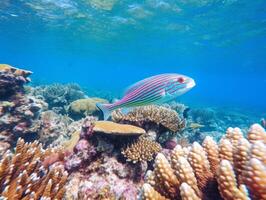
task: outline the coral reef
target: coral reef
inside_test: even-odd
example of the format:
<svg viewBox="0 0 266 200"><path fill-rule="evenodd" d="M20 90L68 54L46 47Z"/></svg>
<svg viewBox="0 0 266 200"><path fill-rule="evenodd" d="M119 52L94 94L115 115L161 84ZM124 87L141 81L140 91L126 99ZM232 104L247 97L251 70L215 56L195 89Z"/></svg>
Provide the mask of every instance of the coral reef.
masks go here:
<svg viewBox="0 0 266 200"><path fill-rule="evenodd" d="M189 110L189 107L184 104L176 102L177 101L171 101L173 102L169 102L168 104L163 104L163 106L171 109L176 111L180 117L181 116L182 116L186 118L186 111Z"/></svg>
<svg viewBox="0 0 266 200"><path fill-rule="evenodd" d="M85 99L81 99L74 101L69 105L68 112L71 117L75 119L79 119L85 117L89 115L100 115L99 109L97 108L96 103L108 103L108 101L104 99L98 98L89 98Z"/></svg>
<svg viewBox="0 0 266 200"><path fill-rule="evenodd" d="M121 153L127 158L127 161L132 161L133 163L145 161L151 161L157 153L161 151L161 147L159 143L152 141L144 137L140 137L139 139L129 146L127 148L123 149Z"/></svg>
<svg viewBox="0 0 266 200"><path fill-rule="evenodd" d="M19 139L15 150L14 154L7 152L3 157L0 163L0 198L9 199L59 199L57 200L63 199L65 192L65 184L66 184L68 175L61 166L54 163L49 167L45 166L44 163L49 157L61 152L54 149L48 149L44 150L40 144L36 142L30 143L25 143L23 139Z"/></svg>
<svg viewBox="0 0 266 200"><path fill-rule="evenodd" d="M185 121L181 119L175 111L168 108L161 106L151 105L149 106L137 107L127 114L126 115L122 113L122 112L118 110L113 112L112 115L112 120L119 123L128 123L140 126L146 129L148 125L151 124L167 129L169 131L174 132L178 132L182 130L185 126Z"/></svg>
<svg viewBox="0 0 266 200"><path fill-rule="evenodd" d="M79 142L75 145L73 153L66 158L65 167L68 171L72 173L68 187L71 188L77 188L77 191L69 190L66 195L69 199L103 199L109 197L106 199L136 199L137 197L138 191L143 183L145 171L146 171L148 166L146 160L151 160L156 152L156 148L160 149L160 145L146 139L141 139L142 146L138 155L140 157L135 159L139 162L134 163L128 162L122 157L121 150L128 142L135 140L141 134L146 133L143 129L129 125L117 124L113 122L97 121L92 117L87 117L84 121L80 134ZM132 158L129 149L124 149L125 154ZM138 151L137 147L134 151ZM146 151L143 150L146 146Z"/></svg>
<svg viewBox="0 0 266 200"><path fill-rule="evenodd" d="M257 121L256 118L252 119L246 115L242 114L243 110L233 110L230 108L218 108L213 107L215 108L191 108L188 115L188 121L190 121L193 123L197 123L202 125L205 126L200 128L201 132L209 132L214 131L223 133L227 128L229 124L234 127L239 127L242 129L246 129L246 124L250 124L255 121ZM218 137L217 136L217 141L221 138L222 134L220 134L218 139ZM208 135L208 133L205 134Z"/></svg>
<svg viewBox="0 0 266 200"><path fill-rule="evenodd" d="M66 199L82 200L93 199L108 199L112 200L119 199L133 200L137 199L137 196L140 188L143 183L143 177L146 170L147 166L142 164L132 165L128 163L125 164L118 161L116 157L108 156L105 153L101 158L90 163L88 167L77 172L71 173L69 183L67 184Z"/></svg>
<svg viewBox="0 0 266 200"><path fill-rule="evenodd" d="M9 146L9 144L14 145L18 137L22 137L31 140L37 138L37 134L41 127L41 123L39 119L40 111L47 109L47 104L41 100L29 95L26 97L23 84L28 82L30 80L26 77L30 74L30 72L13 68L9 66L5 65L1 65L0 75L1 89L4 88L1 90L0 111L0 124L1 146L1 156Z"/></svg>
<svg viewBox="0 0 266 200"><path fill-rule="evenodd" d="M0 64L0 100L5 100L15 93L17 92L21 92L23 89L23 85L26 83L30 82L30 80L28 77L32 72L15 68L9 65L4 64Z"/></svg>
<svg viewBox="0 0 266 200"><path fill-rule="evenodd" d="M50 109L57 113L64 114L66 114L68 109L67 109L71 102L72 102L76 100L86 98L86 96L79 86L76 84L51 84L53 85L49 85L39 86L32 89L31 94L38 97L43 98L48 104Z"/></svg>
<svg viewBox="0 0 266 200"><path fill-rule="evenodd" d="M81 168L81 169L89 163L94 160L97 153L96 148L96 147L88 141L84 139L82 139L78 141L74 148L74 153L71 154L68 158L65 164L65 168L69 171L77 170Z"/></svg>
<svg viewBox="0 0 266 200"><path fill-rule="evenodd" d="M73 120L68 117L67 116L58 114L50 110L48 111L42 112L40 116L41 128L38 133L39 139L40 142L47 146L53 143L60 137L70 137L69 133L70 134L76 130L69 130L69 128Z"/></svg>
<svg viewBox="0 0 266 200"><path fill-rule="evenodd" d="M221 140L219 145L210 137L206 137L202 145L196 142L189 148L183 148L179 145L171 152L170 161L161 153L158 154L155 161L154 171L148 171L146 177L146 183L142 186L141 199L219 199L232 200L237 199L246 200L251 198L257 200L266 199L266 146L266 132L259 124L253 124L248 132L248 139L245 139L242 132L239 128L228 128L226 134Z"/></svg>

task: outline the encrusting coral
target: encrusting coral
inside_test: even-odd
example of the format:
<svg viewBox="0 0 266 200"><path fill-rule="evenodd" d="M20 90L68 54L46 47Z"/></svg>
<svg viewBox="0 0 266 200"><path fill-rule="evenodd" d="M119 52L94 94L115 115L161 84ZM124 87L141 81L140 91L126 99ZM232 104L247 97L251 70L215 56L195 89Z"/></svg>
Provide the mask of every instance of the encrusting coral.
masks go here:
<svg viewBox="0 0 266 200"><path fill-rule="evenodd" d="M0 198L11 200L46 199L51 199L58 200L63 199L65 192L65 186L67 179L68 175L60 165L53 162L60 160L60 159L53 160L51 157L57 156L62 157L60 150L48 149L44 150L41 145L37 142L29 143L25 143L23 139L19 139L14 154L7 152L3 157L0 163Z"/></svg>
<svg viewBox="0 0 266 200"><path fill-rule="evenodd" d="M156 200L175 199L191 200L208 199L243 200L253 199L258 200L266 199L266 132L260 125L255 124L249 129L247 139L244 138L242 131L238 128L229 128L224 136L221 140L219 145L210 137L205 138L202 146L196 142L190 147L184 148L178 145L171 153L170 163L162 153L157 154L155 161L154 171L148 171L146 175L146 182L143 186L141 194L141 199L145 200L158 199Z"/></svg>
<svg viewBox="0 0 266 200"><path fill-rule="evenodd" d="M140 137L137 141L133 143L129 146L127 148L123 149L121 153L127 158L127 161L132 161L133 163L145 161L151 161L157 153L161 151L162 149L159 143L152 141L144 137Z"/></svg>
<svg viewBox="0 0 266 200"><path fill-rule="evenodd" d="M4 99L9 96L15 94L13 93L18 92L22 90L24 84L30 81L30 80L28 77L32 72L15 68L9 65L5 64L0 64L0 99Z"/></svg>
<svg viewBox="0 0 266 200"><path fill-rule="evenodd" d="M138 107L134 109L130 112L126 114L124 114L119 110L114 111L112 114L112 120L119 123L128 123L136 125L143 127L150 123L161 126L172 132L177 132L182 130L185 126L185 121L181 119L175 111L165 107L161 106L153 105L149 105L151 106L146 106Z"/></svg>
<svg viewBox="0 0 266 200"><path fill-rule="evenodd" d="M29 82L31 80L27 77L31 74L31 72L14 68L10 66L6 65L0 65L0 124L1 146L1 155L6 151L9 145L13 145L16 141L18 137L29 138L33 139L37 134L41 127L41 124L39 120L40 111L46 109L46 103L32 96L25 96L24 84Z"/></svg>

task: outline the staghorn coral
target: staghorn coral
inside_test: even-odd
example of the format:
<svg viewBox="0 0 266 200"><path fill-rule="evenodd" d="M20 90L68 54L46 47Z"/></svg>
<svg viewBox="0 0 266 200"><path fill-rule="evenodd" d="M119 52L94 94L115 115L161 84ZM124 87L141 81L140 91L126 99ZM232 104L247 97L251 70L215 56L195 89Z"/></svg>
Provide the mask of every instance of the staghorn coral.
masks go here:
<svg viewBox="0 0 266 200"><path fill-rule="evenodd" d="M132 161L133 163L145 161L151 161L158 152L161 151L161 147L159 143L155 142L143 137L140 137L137 141L133 143L129 146L127 148L123 149L121 153L127 158L127 161Z"/></svg>
<svg viewBox="0 0 266 200"><path fill-rule="evenodd" d="M168 108L161 106L152 105L148 106L138 107L132 111L125 115L124 115L121 111L117 110L112 113L112 120L119 123L128 123L140 126L146 128L149 124L150 123L161 126L168 130L172 132L178 132L182 130L185 126L185 121L181 119L175 111Z"/></svg>
<svg viewBox="0 0 266 200"><path fill-rule="evenodd" d="M53 165L48 168L44 163L46 159L50 159L49 157L56 153L57 154L61 153L53 149L48 149L46 150L42 149L42 145L36 142L30 143L25 143L23 139L19 139L14 154L7 152L3 157L0 164L0 194L2 198L7 199L19 199L23 200L30 199L63 199L65 191L65 186L67 179L68 175L63 169L60 165Z"/></svg>
<svg viewBox="0 0 266 200"><path fill-rule="evenodd" d="M202 147L199 143L194 143L191 148L183 148L179 145L172 151L170 161L161 153L158 154L155 161L154 171L146 174L146 183L143 187L140 195L143 200L150 199L203 199L246 200L250 199L259 200L266 199L266 144L264 139L266 134L265 130L260 125L256 124L251 126L248 132L248 140L245 139L240 129L236 128L229 128L224 136L221 140L219 145L210 137L205 138Z"/></svg>
<svg viewBox="0 0 266 200"><path fill-rule="evenodd" d="M104 99L98 98L87 98L85 99L79 99L71 103L68 108L68 112L71 117L75 119L77 119L88 116L89 115L98 115L100 114L99 110L96 105L96 103L108 103L108 101Z"/></svg>

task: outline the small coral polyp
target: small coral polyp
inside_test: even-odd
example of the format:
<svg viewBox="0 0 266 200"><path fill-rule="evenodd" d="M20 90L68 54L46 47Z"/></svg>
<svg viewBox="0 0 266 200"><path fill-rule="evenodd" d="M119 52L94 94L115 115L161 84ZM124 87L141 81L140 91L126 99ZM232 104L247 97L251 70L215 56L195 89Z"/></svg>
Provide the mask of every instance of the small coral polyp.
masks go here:
<svg viewBox="0 0 266 200"><path fill-rule="evenodd" d="M246 200L250 199L259 200L266 199L266 132L259 124L253 124L248 132L248 139L244 138L243 134L239 128L229 128L224 136L218 145L210 136L206 138L201 146L199 143L195 142L189 149L178 146L171 152L171 159L169 160L161 153L158 154L155 161L154 171L149 171L146 176L146 183L142 186L141 199L146 200L159 199L157 200L188 199L196 200L205 199Z"/></svg>

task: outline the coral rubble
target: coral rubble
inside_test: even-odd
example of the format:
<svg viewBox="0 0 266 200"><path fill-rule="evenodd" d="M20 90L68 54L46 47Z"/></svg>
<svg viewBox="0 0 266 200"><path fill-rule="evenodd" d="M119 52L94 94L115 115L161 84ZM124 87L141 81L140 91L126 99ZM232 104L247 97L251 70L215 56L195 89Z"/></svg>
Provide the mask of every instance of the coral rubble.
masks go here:
<svg viewBox="0 0 266 200"><path fill-rule="evenodd" d="M63 199L65 192L65 184L66 184L68 175L60 165L52 165L47 167L43 162L47 162L47 157L49 160L49 156L54 156L54 154L60 154L60 152L53 149L49 149L43 150L41 144L36 142L30 143L25 143L23 139L19 139L15 150L14 154L7 152L3 157L0 163L0 198L9 199L51 199Z"/></svg>
<svg viewBox="0 0 266 200"><path fill-rule="evenodd" d="M251 198L257 200L266 199L266 139L265 141L266 134L265 130L258 124L253 124L248 132L248 140L244 138L243 134L239 128L229 128L224 136L218 145L210 136L205 139L202 146L195 141L189 149L178 146L171 152L171 157L170 161L161 153L158 154L155 161L154 171L149 171L146 176L146 183L142 186L141 198L144 199L198 199L218 199L233 200L237 199L246 200Z"/></svg>
<svg viewBox="0 0 266 200"><path fill-rule="evenodd" d="M165 128L170 131L175 132L181 131L184 127L185 125L185 121L181 119L175 111L168 108L161 106L151 105L149 106L137 107L127 114L126 115L122 113L122 112L118 110L113 112L112 115L112 120L116 122L123 123L130 123L143 127L148 124L151 123L162 126L164 128Z"/></svg>

